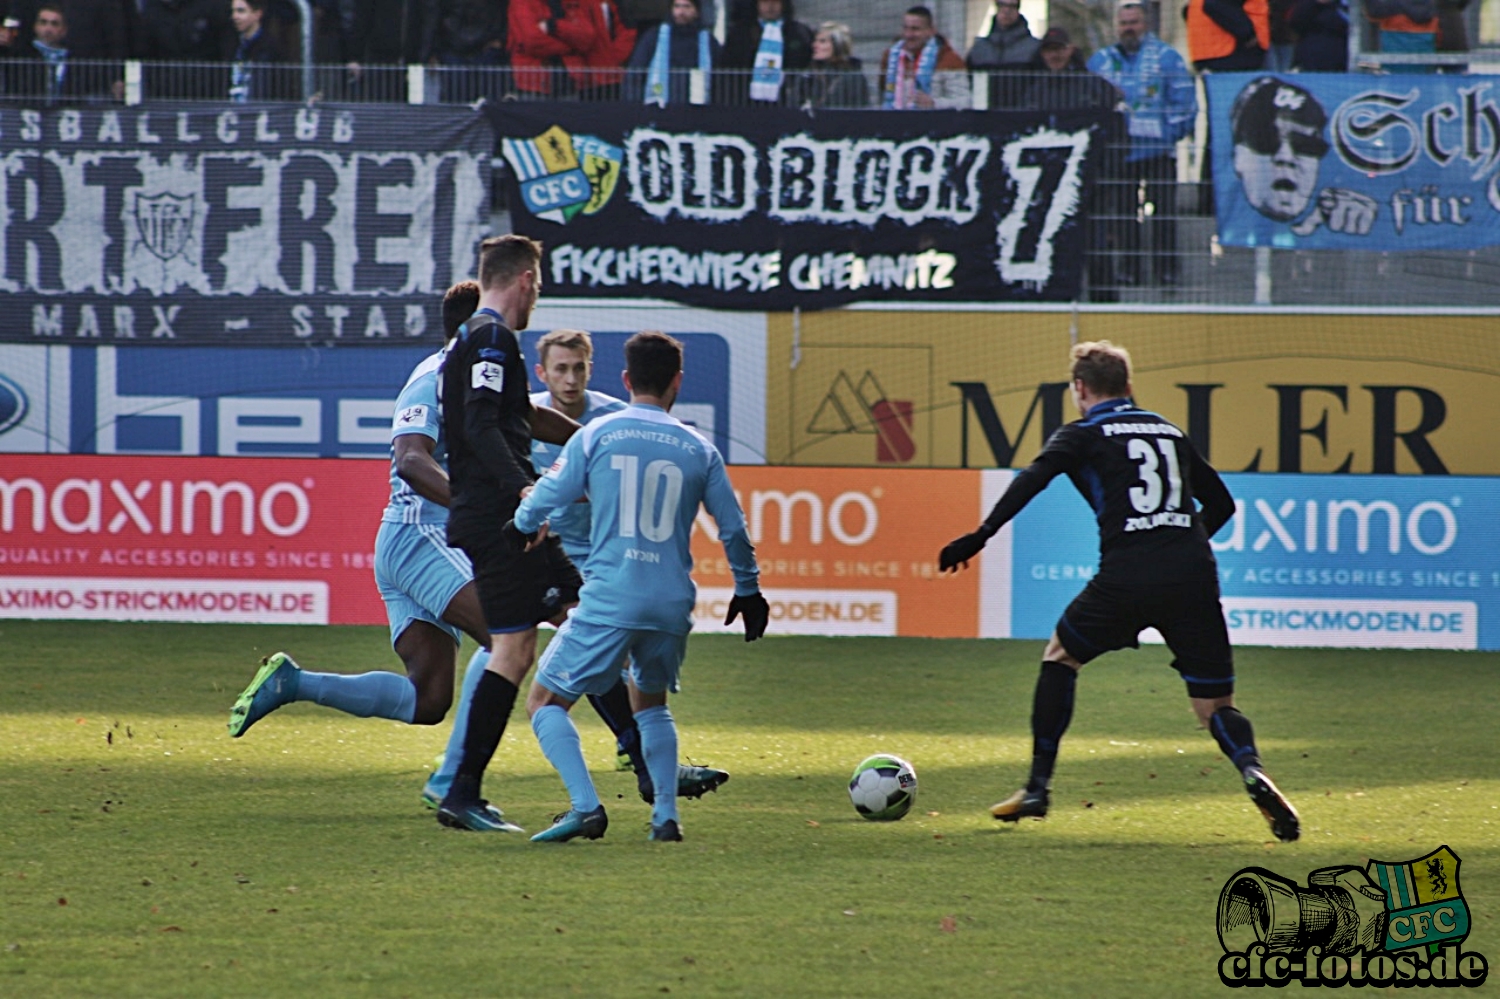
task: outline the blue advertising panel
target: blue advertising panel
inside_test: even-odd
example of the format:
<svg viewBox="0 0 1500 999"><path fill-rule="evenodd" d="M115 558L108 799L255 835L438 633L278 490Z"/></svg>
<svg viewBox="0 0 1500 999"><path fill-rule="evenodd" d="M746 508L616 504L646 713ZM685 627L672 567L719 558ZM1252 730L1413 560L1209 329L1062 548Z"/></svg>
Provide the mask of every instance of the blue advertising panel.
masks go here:
<svg viewBox="0 0 1500 999"><path fill-rule="evenodd" d="M331 457L385 457L394 400L411 369L434 348L430 345L415 345L361 350L313 346L278 348L60 346L0 345L0 375L19 417L0 424L0 452L163 455Z"/></svg>
<svg viewBox="0 0 1500 999"><path fill-rule="evenodd" d="M1224 245L1379 251L1476 248L1500 243L1500 112L1493 90L1496 78L1477 76L1304 73L1292 75L1220 74L1206 75L1219 240Z"/></svg>
<svg viewBox="0 0 1500 999"><path fill-rule="evenodd" d="M429 343L356 350L310 345L295 347L155 347L0 345L0 453L37 453L384 458L389 454L390 425L395 399L412 369L435 348ZM730 400L731 351L724 337L711 333L675 334L687 342L691 369L674 412L710 436L727 457L736 423ZM596 368L590 388L622 396L623 345L630 333L596 334ZM537 330L521 335L527 356L535 363ZM544 387L533 378L533 390Z"/></svg>
<svg viewBox="0 0 1500 999"><path fill-rule="evenodd" d="M1236 500L1237 514L1214 538L1230 638L1239 645L1500 649L1500 479L1469 477L1445 477L1230 474L1224 477ZM1097 538L1090 509L1066 482L1056 481L1014 521L1012 636L1041 639L1050 635L1062 610L1092 576L1097 564Z"/></svg>

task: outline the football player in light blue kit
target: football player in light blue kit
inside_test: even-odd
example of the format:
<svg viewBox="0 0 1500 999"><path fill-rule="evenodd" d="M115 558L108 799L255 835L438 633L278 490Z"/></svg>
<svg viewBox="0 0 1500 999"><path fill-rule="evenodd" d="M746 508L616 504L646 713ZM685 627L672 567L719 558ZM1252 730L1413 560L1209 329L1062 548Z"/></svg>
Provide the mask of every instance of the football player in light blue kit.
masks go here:
<svg viewBox="0 0 1500 999"><path fill-rule="evenodd" d="M534 366L535 375L547 388L530 396L534 406L554 409L582 424L627 407L625 402L605 393L589 390L593 350L592 338L587 331L563 329L550 332L537 341L539 363ZM617 738L618 749L636 772L640 794L649 803L655 795L639 747L639 739L624 684L617 684L609 692L589 695L589 700ZM425 802L441 801L453 781L461 755L468 709L484 667L482 661L477 668L472 663L464 679L452 733L438 770L428 779L423 792ZM590 548L590 508L585 500L552 511L549 516L549 533L558 536L567 555L580 570L585 564ZM707 767L683 766L679 768L676 794L686 797L700 797L727 782L730 774ZM546 471L561 452L562 446L533 438L530 455L538 475Z"/></svg>
<svg viewBox="0 0 1500 999"><path fill-rule="evenodd" d="M603 692L616 683L622 658L630 656L629 693L654 794L651 839L662 841L681 840L674 789L677 778L677 732L666 702L668 690L676 690L696 598L689 539L700 504L715 520L736 584L726 624L744 613L747 642L760 638L765 630L770 610L758 587L759 573L743 516L717 449L697 432L668 415L682 382L682 344L663 333L637 333L626 343L624 383L632 398L629 408L596 419L570 439L559 458L520 505L506 532L518 546L532 543L553 510L587 496L592 509L591 542L579 604L544 652L526 704L542 750L566 783L572 807L533 840L546 842L603 836L608 821L583 758L578 733L567 711L584 695Z"/></svg>
<svg viewBox="0 0 1500 999"><path fill-rule="evenodd" d="M376 582L387 610L393 646L407 668L407 677L382 670L356 675L311 672L299 668L289 655L279 652L269 657L231 710L229 733L237 738L272 710L294 701L312 701L360 717L382 717L413 724L433 725L441 721L452 703L455 657L464 632L480 645L468 668L482 670L489 657L490 641L467 556L447 545L444 531L449 493L437 395L437 372L447 346L422 361L413 371L397 399L392 428L391 492L376 539ZM477 308L479 286L468 280L449 289L443 301L444 326L450 343L460 324Z"/></svg>

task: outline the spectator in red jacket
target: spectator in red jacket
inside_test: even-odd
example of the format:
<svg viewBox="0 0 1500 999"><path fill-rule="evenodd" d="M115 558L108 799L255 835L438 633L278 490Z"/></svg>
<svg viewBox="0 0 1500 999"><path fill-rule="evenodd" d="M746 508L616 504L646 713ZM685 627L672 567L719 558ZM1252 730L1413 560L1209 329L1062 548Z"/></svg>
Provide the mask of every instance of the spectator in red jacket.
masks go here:
<svg viewBox="0 0 1500 999"><path fill-rule="evenodd" d="M624 67L634 48L637 32L627 25L616 0L582 0L582 7L592 23L592 44L583 52L583 73L570 64L575 85L585 100L613 101L620 99Z"/></svg>
<svg viewBox="0 0 1500 999"><path fill-rule="evenodd" d="M570 87L588 98L606 99L612 94L617 97L623 64L634 46L635 32L625 26L615 0L511 0L509 10L509 44L514 85L521 95L539 98L564 95Z"/></svg>

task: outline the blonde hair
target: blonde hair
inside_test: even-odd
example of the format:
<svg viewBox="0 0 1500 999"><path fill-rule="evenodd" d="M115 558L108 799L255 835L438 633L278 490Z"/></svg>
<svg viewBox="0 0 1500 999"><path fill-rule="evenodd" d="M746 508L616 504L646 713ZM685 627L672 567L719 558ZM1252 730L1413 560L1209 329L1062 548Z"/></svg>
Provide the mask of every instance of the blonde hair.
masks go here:
<svg viewBox="0 0 1500 999"><path fill-rule="evenodd" d="M817 32L828 36L832 50L832 63L842 65L848 63L852 55L853 43L852 32L848 25L839 22L825 21L819 25Z"/></svg>
<svg viewBox="0 0 1500 999"><path fill-rule="evenodd" d="M1070 354L1072 360L1071 373L1072 380L1081 380L1090 393L1101 398L1121 397L1129 394L1131 379L1131 360L1128 351L1105 340L1078 343L1072 347Z"/></svg>
<svg viewBox="0 0 1500 999"><path fill-rule="evenodd" d="M560 329L551 331L538 339L537 348L541 365L546 368L548 350L553 347L577 350L582 353L586 362L592 362L593 349L591 335L587 331L571 329Z"/></svg>

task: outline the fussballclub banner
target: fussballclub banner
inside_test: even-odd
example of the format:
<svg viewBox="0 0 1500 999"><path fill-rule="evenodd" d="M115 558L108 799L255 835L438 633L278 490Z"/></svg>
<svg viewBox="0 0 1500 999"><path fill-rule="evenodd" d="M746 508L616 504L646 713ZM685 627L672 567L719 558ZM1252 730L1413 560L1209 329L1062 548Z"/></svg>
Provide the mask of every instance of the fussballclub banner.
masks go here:
<svg viewBox="0 0 1500 999"><path fill-rule="evenodd" d="M1467 249L1500 244L1500 103L1495 88L1500 78L1476 76L1324 74L1215 74L1207 76L1219 241L1225 245L1377 251Z"/></svg>
<svg viewBox="0 0 1500 999"><path fill-rule="evenodd" d="M779 109L654 108L616 105L502 103L489 109L510 174L515 228L546 242L545 279L549 295L655 297L720 308L759 310L817 309L869 298L922 302L1072 299L1079 289L1084 234L1081 217L1105 121L1102 113L827 112L814 115Z"/></svg>
<svg viewBox="0 0 1500 999"><path fill-rule="evenodd" d="M441 343L440 294L453 280L470 274L488 213L489 167L494 141L487 119L465 107L333 106L241 109L169 104L147 108L0 109L0 287L7 305L0 316L0 341L274 344L313 341L386 342L424 338Z"/></svg>

